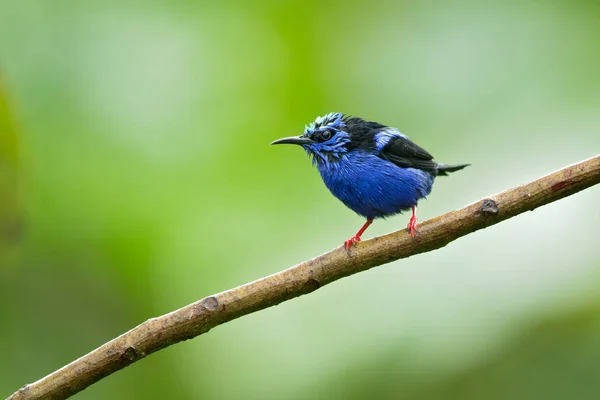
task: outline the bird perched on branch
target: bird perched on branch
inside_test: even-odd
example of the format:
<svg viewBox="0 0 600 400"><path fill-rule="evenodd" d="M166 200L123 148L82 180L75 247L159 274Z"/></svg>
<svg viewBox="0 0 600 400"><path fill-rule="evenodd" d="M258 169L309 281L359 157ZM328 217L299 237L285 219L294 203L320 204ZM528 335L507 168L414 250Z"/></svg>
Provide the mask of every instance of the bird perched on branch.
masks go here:
<svg viewBox="0 0 600 400"><path fill-rule="evenodd" d="M329 113L307 126L303 135L276 140L270 144L296 144L302 146L312 158L327 188L350 209L368 220L357 233L345 242L345 247L348 251L352 245L360 241L362 235L375 218L383 218L412 209L412 214L407 229L412 237L416 237L417 225L416 209L418 201L430 193L435 178L464 168L470 164L448 165L435 162L428 152L412 142L395 128L340 113Z"/></svg>

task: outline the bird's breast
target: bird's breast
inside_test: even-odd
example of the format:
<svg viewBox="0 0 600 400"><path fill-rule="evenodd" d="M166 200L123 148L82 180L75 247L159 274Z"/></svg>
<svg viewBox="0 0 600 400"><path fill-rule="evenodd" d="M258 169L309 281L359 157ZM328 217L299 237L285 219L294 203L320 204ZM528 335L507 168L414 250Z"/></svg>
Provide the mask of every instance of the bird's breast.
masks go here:
<svg viewBox="0 0 600 400"><path fill-rule="evenodd" d="M317 165L318 169L325 184L332 193L348 207L357 213L367 218L379 218L395 214L408 209L417 204L418 200L424 197L430 193L434 178L431 174L418 169L398 167L394 164L375 155L362 151L355 151L346 154L338 160Z"/></svg>

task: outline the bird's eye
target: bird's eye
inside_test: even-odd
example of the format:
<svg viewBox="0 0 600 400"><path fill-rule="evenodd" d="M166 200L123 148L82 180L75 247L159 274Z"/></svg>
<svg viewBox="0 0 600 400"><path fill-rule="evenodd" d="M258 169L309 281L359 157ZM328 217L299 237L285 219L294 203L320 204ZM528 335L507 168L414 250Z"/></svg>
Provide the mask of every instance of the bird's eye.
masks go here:
<svg viewBox="0 0 600 400"><path fill-rule="evenodd" d="M320 135L322 140L325 141L329 140L331 138L332 134L331 130L326 130L320 133L322 134Z"/></svg>

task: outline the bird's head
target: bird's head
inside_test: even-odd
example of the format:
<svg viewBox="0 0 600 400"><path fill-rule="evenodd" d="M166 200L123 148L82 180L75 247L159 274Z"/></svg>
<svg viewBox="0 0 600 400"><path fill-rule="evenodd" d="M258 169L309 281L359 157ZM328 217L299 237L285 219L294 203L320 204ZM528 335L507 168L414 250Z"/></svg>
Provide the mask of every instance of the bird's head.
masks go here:
<svg viewBox="0 0 600 400"><path fill-rule="evenodd" d="M304 134L300 136L289 137L280 139L273 142L270 144L296 144L302 146L313 159L313 164L327 164L342 159L349 150L351 141L348 124L355 119L340 113L330 113L322 117L319 117L305 128Z"/></svg>

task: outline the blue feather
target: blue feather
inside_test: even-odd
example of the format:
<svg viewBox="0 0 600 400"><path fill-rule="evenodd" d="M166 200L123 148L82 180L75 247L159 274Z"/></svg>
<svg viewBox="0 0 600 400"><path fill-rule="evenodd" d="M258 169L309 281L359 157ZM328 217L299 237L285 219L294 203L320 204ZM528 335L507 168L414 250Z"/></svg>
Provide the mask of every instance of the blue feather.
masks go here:
<svg viewBox="0 0 600 400"><path fill-rule="evenodd" d="M390 129L383 130L375 134L374 137L376 148L379 152L389 143L392 138L396 137L400 137L407 138L407 137L394 128L388 128Z"/></svg>
<svg viewBox="0 0 600 400"><path fill-rule="evenodd" d="M358 214L368 219L379 218L393 215L417 205L419 199L425 198L431 191L434 178L431 174L417 169L409 168L400 168L387 161L367 152L358 151L349 156L342 157L338 162L318 163L317 167L325 184L332 194L340 200L349 208Z"/></svg>

